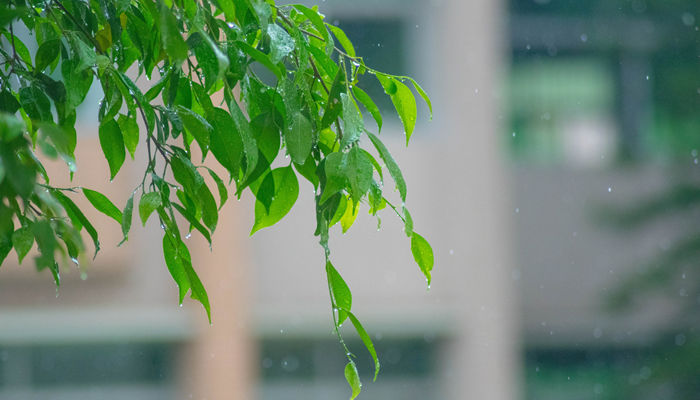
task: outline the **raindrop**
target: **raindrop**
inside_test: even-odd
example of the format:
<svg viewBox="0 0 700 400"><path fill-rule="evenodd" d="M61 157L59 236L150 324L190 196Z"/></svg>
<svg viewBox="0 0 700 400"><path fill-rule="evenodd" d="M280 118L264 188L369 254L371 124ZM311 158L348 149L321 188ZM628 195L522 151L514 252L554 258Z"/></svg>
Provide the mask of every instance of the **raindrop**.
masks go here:
<svg viewBox="0 0 700 400"><path fill-rule="evenodd" d="M585 33L580 35L580 40L585 43L586 41L587 43L588 38L586 34Z"/></svg>
<svg viewBox="0 0 700 400"><path fill-rule="evenodd" d="M183 307L183 303L181 303L180 302L179 307Z"/></svg>
<svg viewBox="0 0 700 400"><path fill-rule="evenodd" d="M609 186L607 190L609 193L612 192L612 186Z"/></svg>
<svg viewBox="0 0 700 400"><path fill-rule="evenodd" d="M280 334L284 334L284 330L282 329L280 329Z"/></svg>
<svg viewBox="0 0 700 400"><path fill-rule="evenodd" d="M594 394L598 395L602 394L603 390L603 385L599 384L601 383L596 383L593 388L593 390Z"/></svg>
<svg viewBox="0 0 700 400"><path fill-rule="evenodd" d="M516 138L514 137L516 137L516 132L512 132L512 137Z"/></svg>
<svg viewBox="0 0 700 400"><path fill-rule="evenodd" d="M603 333L602 329L600 327L596 327L593 331L593 337L597 339L602 337Z"/></svg>
<svg viewBox="0 0 700 400"><path fill-rule="evenodd" d="M675 336L675 344L678 346L683 346L686 342L686 336L683 334L679 334Z"/></svg>
<svg viewBox="0 0 700 400"><path fill-rule="evenodd" d="M75 257L71 257L71 261L77 266L79 266L79 262L78 261Z"/></svg>
<svg viewBox="0 0 700 400"><path fill-rule="evenodd" d="M454 255L454 250L452 249L449 250L449 255Z"/></svg>
<svg viewBox="0 0 700 400"><path fill-rule="evenodd" d="M515 212L516 214L519 213L519 208L515 208Z"/></svg>
<svg viewBox="0 0 700 400"><path fill-rule="evenodd" d="M191 232L189 233L185 236L185 239L187 239L191 238L192 234L191 236Z"/></svg>
<svg viewBox="0 0 700 400"><path fill-rule="evenodd" d="M475 94L478 94L479 93L479 89L477 88L475 88L474 91Z"/></svg>
<svg viewBox="0 0 700 400"><path fill-rule="evenodd" d="M687 12L682 15L682 21L684 25L688 26L692 26L695 22L695 16L690 13Z"/></svg>
<svg viewBox="0 0 700 400"><path fill-rule="evenodd" d="M646 75L645 79L646 79L648 82L650 78L649 75Z"/></svg>
<svg viewBox="0 0 700 400"><path fill-rule="evenodd" d="M229 22L227 24L229 28L234 28L235 25L233 24L235 23Z"/></svg>

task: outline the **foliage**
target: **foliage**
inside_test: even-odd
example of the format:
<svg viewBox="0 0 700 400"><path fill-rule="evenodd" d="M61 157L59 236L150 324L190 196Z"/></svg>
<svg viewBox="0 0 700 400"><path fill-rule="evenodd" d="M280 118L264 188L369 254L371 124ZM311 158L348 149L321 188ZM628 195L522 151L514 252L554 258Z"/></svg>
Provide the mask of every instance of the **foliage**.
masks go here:
<svg viewBox="0 0 700 400"><path fill-rule="evenodd" d="M163 229L162 249L167 267L178 286L180 303L188 293L210 313L208 296L195 270L183 236L196 229L209 243L218 222L219 211L227 200L232 182L238 199L246 189L255 196L255 222L250 234L279 222L289 212L299 195L299 177L309 182L315 189L316 232L324 252L335 330L349 359L345 374L356 397L361 385L354 361L339 332L342 321L349 319L380 369L369 335L351 311L352 293L330 260L329 229L340 221L344 233L351 226L360 207L366 205L373 216L388 205L403 221L414 257L429 284L434 255L427 240L413 231L412 220L405 206L406 186L400 170L382 141L364 124L364 110L376 121L378 134L382 127L382 117L372 98L357 85L359 75L370 74L377 78L394 105L404 127L407 144L413 132L418 114L412 86L430 107L427 95L412 78L389 75L367 67L341 29L325 22L318 10L300 5L278 6L271 0L9 0L0 5L1 64L0 73L0 262L14 248L21 262L36 242L37 250L36 268L50 270L58 287L60 264L87 251L81 233L89 235L96 253L101 248L97 231L71 197L81 196L120 225L127 241L135 209L142 223L155 216ZM142 179L122 208L101 193L84 188L54 188L36 152L64 160L71 174L75 171L76 111L95 82L105 94L99 108L99 138L111 179L117 175L128 157L133 158L138 147L146 145L147 159ZM399 192L401 207L394 206L386 197L383 169L370 147L384 163ZM14 31L17 25L25 25L37 42L35 54ZM222 177L202 164L210 154L229 174ZM177 225L181 216L188 224L187 228Z"/></svg>

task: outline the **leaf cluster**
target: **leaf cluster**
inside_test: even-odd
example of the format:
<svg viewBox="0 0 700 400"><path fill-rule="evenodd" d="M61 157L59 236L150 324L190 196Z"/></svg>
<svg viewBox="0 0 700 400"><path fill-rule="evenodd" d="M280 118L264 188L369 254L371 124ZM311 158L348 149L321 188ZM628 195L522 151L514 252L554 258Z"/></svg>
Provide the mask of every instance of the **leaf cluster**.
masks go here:
<svg viewBox="0 0 700 400"><path fill-rule="evenodd" d="M384 120L373 99L357 85L360 75L374 75L390 98L403 125L407 145L418 117L414 90L431 107L429 97L413 79L379 72L366 65L342 30L326 22L317 9L300 5L278 6L270 0L9 0L0 5L0 35L7 45L0 47L0 262L14 248L20 260L37 244L36 267L50 270L59 286L61 257L77 259L85 250L81 232L87 232L97 253L100 247L97 231L70 197L82 194L98 210L118 222L127 241L135 209L142 223L156 217L163 231L162 245L165 262L179 289L180 303L188 293L211 314L207 293L196 273L184 238L195 230L211 244L220 211L230 196L240 197L247 189L255 197L255 218L251 233L278 223L291 209L298 197L300 177L314 186L317 234L324 251L335 329L349 359L345 375L356 397L361 387L355 363L340 334L339 325L349 319L375 361L377 373L380 367L370 337L352 311L351 292L330 260L329 230L339 222L344 233L349 229L363 206L373 215L389 206L404 223L414 257L429 284L433 265L433 252L425 238L414 232L412 219L405 206L407 187L399 167L379 137ZM37 154L64 160L71 174L75 171L76 110L94 84L99 85L104 95L99 107L99 139L111 180L117 176L126 160L144 146L147 155L142 178L124 206L117 206L105 195L86 188L54 188ZM389 202L384 185L385 169L395 183L401 203L400 208ZM36 53L13 32L16 25L26 25L36 42ZM224 177L203 164L211 157L227 172ZM376 134L365 124L364 112L376 122Z"/></svg>

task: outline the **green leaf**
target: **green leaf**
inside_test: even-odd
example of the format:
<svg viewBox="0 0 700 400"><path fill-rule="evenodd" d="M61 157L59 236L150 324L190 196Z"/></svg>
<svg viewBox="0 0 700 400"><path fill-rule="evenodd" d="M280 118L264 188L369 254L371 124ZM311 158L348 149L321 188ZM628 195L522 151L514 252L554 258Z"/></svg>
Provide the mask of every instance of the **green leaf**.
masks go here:
<svg viewBox="0 0 700 400"><path fill-rule="evenodd" d="M411 251L416 262L425 276L428 286L430 286L431 278L431 273L434 262L433 251L429 243L420 235L414 232L412 233L411 240Z"/></svg>
<svg viewBox="0 0 700 400"><path fill-rule="evenodd" d="M347 317L347 311L351 310L352 302L352 293L340 274L335 268L330 261L327 261L326 268L327 279L331 292L333 304L338 310L338 317L336 322L338 327L344 322Z"/></svg>
<svg viewBox="0 0 700 400"><path fill-rule="evenodd" d="M50 221L41 219L32 224L32 229L36 240L40 255L35 260L37 268L41 270L48 268L51 270L56 286L60 286L60 279L58 267L55 261L55 257L54 253L58 243L57 244L55 233L51 226Z"/></svg>
<svg viewBox="0 0 700 400"><path fill-rule="evenodd" d="M191 292L190 296L191 298L200 302L206 311L209 322L211 325L211 310L208 295L202 283L192 265L189 253L186 246L181 241L181 249L180 251L183 255L183 265L191 286Z"/></svg>
<svg viewBox="0 0 700 400"><path fill-rule="evenodd" d="M162 205L162 201L160 193L156 192L151 192L143 194L139 202L139 215L144 227L148 219L153 212Z"/></svg>
<svg viewBox="0 0 700 400"><path fill-rule="evenodd" d="M396 184L396 186L399 191L402 201L406 201L406 190L407 192L406 184L399 167L385 146L378 137L367 131L366 132L368 136L377 150L380 156L386 165L390 173Z"/></svg>
<svg viewBox="0 0 700 400"><path fill-rule="evenodd" d="M113 219L118 223L121 224L123 215L119 208L115 205L104 195L96 191L84 188L82 188L83 193L90 203L99 211Z"/></svg>
<svg viewBox="0 0 700 400"><path fill-rule="evenodd" d="M415 99L410 89L396 78L386 75L376 74L377 78L390 98L404 126L406 138L407 145L415 127L417 116L417 107Z"/></svg>
<svg viewBox="0 0 700 400"><path fill-rule="evenodd" d="M352 360L346 366L344 372L345 377L352 390L352 394L349 400L353 400L360 394L362 385L359 376L356 365Z"/></svg>
<svg viewBox="0 0 700 400"><path fill-rule="evenodd" d="M346 175L350 185L352 199L356 204L367 192L371 184L373 171L373 167L369 159L364 153L362 149L358 147L354 147L347 153L347 164Z"/></svg>
<svg viewBox="0 0 700 400"><path fill-rule="evenodd" d="M243 144L240 136L235 127L234 122L230 114L223 109L219 108L213 108L212 115L207 118L213 128L210 139L211 139L210 149L219 163L227 169L232 176L237 177L243 153Z"/></svg>
<svg viewBox="0 0 700 400"><path fill-rule="evenodd" d="M321 128L329 127L341 114L343 111L343 106L340 95L346 90L345 81L345 73L343 69L338 69L337 74L336 74L332 85L329 91L325 109L321 123Z"/></svg>
<svg viewBox="0 0 700 400"><path fill-rule="evenodd" d="M112 119L101 124L99 128L99 138L101 147L109 166L110 172L110 180L114 179L114 178L119 171L125 159L125 154L124 143L121 131L117 122Z"/></svg>
<svg viewBox="0 0 700 400"><path fill-rule="evenodd" d="M254 48L245 42L241 41L235 42L245 53L264 66L274 73L279 80L284 76L282 72L272 61L268 55Z"/></svg>
<svg viewBox="0 0 700 400"><path fill-rule="evenodd" d="M134 159L135 151L139 142L139 128L135 118L126 115L120 114L118 118L117 122L122 134L124 144L126 148L129 152L133 160Z"/></svg>
<svg viewBox="0 0 700 400"><path fill-rule="evenodd" d="M376 381L380 369L380 365L375 348L370 337L358 319L348 309L346 311L351 321L362 341L365 346L370 354L375 364L375 368L374 381Z"/></svg>
<svg viewBox="0 0 700 400"><path fill-rule="evenodd" d="M347 180L346 176L347 162L345 153L339 152L334 152L327 156L324 163L325 177L325 183L320 199L321 204L325 203L330 197L341 190L346 187Z"/></svg>
<svg viewBox="0 0 700 400"><path fill-rule="evenodd" d="M53 116L51 112L51 105L49 99L41 90L34 86L26 87L19 90L19 102L26 113L31 119L39 121L53 122Z"/></svg>
<svg viewBox="0 0 700 400"><path fill-rule="evenodd" d="M340 197L338 206L335 211L328 224L329 228L333 226L337 223L341 221L341 218L343 218L348 207L348 201L346 197L338 195Z"/></svg>
<svg viewBox="0 0 700 400"><path fill-rule="evenodd" d="M342 46L347 54L351 57L355 57L356 55L354 47L342 29L334 25L325 23L326 25L331 31L338 41Z"/></svg>
<svg viewBox="0 0 700 400"><path fill-rule="evenodd" d="M228 192L225 185L223 181L216 173L211 170L208 170L210 175L215 182L219 193L220 200L219 209L225 204L228 198Z"/></svg>
<svg viewBox="0 0 700 400"><path fill-rule="evenodd" d="M127 201L127 202L123 211L122 216L121 224L123 236L122 242L120 244L128 240L128 235L131 227L132 221L133 206L134 198L133 200L134 195L132 194Z"/></svg>
<svg viewBox="0 0 700 400"><path fill-rule="evenodd" d="M408 79L412 82L413 85L416 90L426 103L429 109L430 113L430 118L432 121L433 114L433 110L432 106L431 101L428 95L425 91L414 79L409 77Z"/></svg>
<svg viewBox="0 0 700 400"><path fill-rule="evenodd" d="M245 156L246 164L246 169L243 179L249 177L254 171L258 161L259 150L248 121L235 101L229 102L229 107L234 123L239 134L243 145L243 152Z"/></svg>
<svg viewBox="0 0 700 400"><path fill-rule="evenodd" d="M413 234L413 222L412 217L405 205L402 209L404 217L405 224L404 228L405 234L410 238Z"/></svg>
<svg viewBox="0 0 700 400"><path fill-rule="evenodd" d="M34 236L30 227L28 226L23 226L15 231L12 235L12 243L18 256L19 263L22 263L22 261L32 247L34 242Z"/></svg>
<svg viewBox="0 0 700 400"><path fill-rule="evenodd" d="M205 118L191 110L179 105L176 108L177 115L180 117L185 128L194 138L197 142L202 152L203 157L205 157L209 149L210 141L210 134L213 128L206 120Z"/></svg>
<svg viewBox="0 0 700 400"><path fill-rule="evenodd" d="M333 50L333 42L329 35L322 18L318 12L305 6L297 4L293 6L309 19L323 39L325 43L325 48L326 54L330 55Z"/></svg>
<svg viewBox="0 0 700 400"><path fill-rule="evenodd" d="M372 116L377 124L379 133L381 130L383 122L381 112L372 99L368 94L357 86L353 86L352 90L354 95L359 102L363 104L365 108L369 111Z"/></svg>
<svg viewBox="0 0 700 400"><path fill-rule="evenodd" d="M58 57L60 50L60 39L51 39L41 44L41 45L37 51L35 59L35 71L39 72L44 70L48 66Z"/></svg>
<svg viewBox="0 0 700 400"><path fill-rule="evenodd" d="M74 72L79 73L95 65L96 63L96 53L92 46L84 42L81 36L73 32L68 32L67 34L73 55L72 59L75 61Z"/></svg>
<svg viewBox="0 0 700 400"><path fill-rule="evenodd" d="M177 285L179 290L179 304L182 304L183 300L190 288L190 281L184 267L182 257L179 238L175 238L167 234L163 238L163 253L167 268Z"/></svg>
<svg viewBox="0 0 700 400"><path fill-rule="evenodd" d="M58 190L54 188L51 193L59 202L63 207L74 226L83 226L92 239L95 248L95 252L93 258L95 257L100 249L100 245L97 231L73 201Z"/></svg>
<svg viewBox="0 0 700 400"><path fill-rule="evenodd" d="M285 131L285 142L287 146L287 149L294 163L301 165L305 163L311 151L312 145L312 127L309 121L300 111L294 114L291 125Z"/></svg>
<svg viewBox="0 0 700 400"><path fill-rule="evenodd" d="M181 239L166 234L163 239L163 251L166 264L179 289L179 301L181 305L187 292L191 289L191 298L200 301L207 313L208 318L211 324L211 318L210 305L206 291L192 266L190 254L186 246Z"/></svg>
<svg viewBox="0 0 700 400"><path fill-rule="evenodd" d="M250 235L263 228L268 227L273 225L283 218L291 209L298 197L299 189L298 181L295 173L291 166L274 169L266 175L264 179L271 179L274 185L274 189L268 211L260 199L256 200L255 209L255 222Z"/></svg>
<svg viewBox="0 0 700 400"><path fill-rule="evenodd" d="M272 63L276 64L280 62L295 49L295 41L283 28L276 24L269 24L267 28L267 33L270 39L270 51L269 56Z"/></svg>
<svg viewBox="0 0 700 400"><path fill-rule="evenodd" d="M175 16L167 6L164 1L160 2L159 18L160 30L163 47L168 55L175 61L178 62L184 61L188 55L188 49L187 45L183 39L178 26L178 22Z"/></svg>
<svg viewBox="0 0 700 400"><path fill-rule="evenodd" d="M204 227L190 211L184 207L176 203L170 203L181 215L185 217L190 224L190 232L192 228L194 228L201 233L203 237L207 240L211 247L211 236L209 232L206 227Z"/></svg>
<svg viewBox="0 0 700 400"><path fill-rule="evenodd" d="M358 203L347 204L343 215L340 219L343 234L347 232L353 224L358 214L360 208Z"/></svg>
<svg viewBox="0 0 700 400"><path fill-rule="evenodd" d="M200 204L202 208L202 220L209 230L213 232L217 224L218 218L218 209L214 198L207 185L203 183L197 191L197 196Z"/></svg>
<svg viewBox="0 0 700 400"><path fill-rule="evenodd" d="M340 95L342 106L342 116L343 136L340 145L341 149L346 147L346 146L356 142L360 139L364 126L362 119L357 106L351 96L345 93L340 93Z"/></svg>
<svg viewBox="0 0 700 400"><path fill-rule="evenodd" d="M211 39L208 35L199 32L195 32L188 38L187 42L189 46L193 51L197 59L198 65L201 69L205 80L204 84L205 90L209 90L225 73L229 64L228 58Z"/></svg>

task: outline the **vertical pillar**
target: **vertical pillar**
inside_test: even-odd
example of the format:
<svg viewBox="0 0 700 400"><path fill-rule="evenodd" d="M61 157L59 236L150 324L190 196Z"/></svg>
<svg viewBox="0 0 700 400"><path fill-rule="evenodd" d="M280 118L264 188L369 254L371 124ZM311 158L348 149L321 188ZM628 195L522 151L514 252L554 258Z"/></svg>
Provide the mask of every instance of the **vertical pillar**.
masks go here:
<svg viewBox="0 0 700 400"><path fill-rule="evenodd" d="M220 213L218 227L213 237L212 252L204 239L191 248L195 267L208 292L212 315L212 326L208 324L200 305L195 302L194 306L199 308L195 314L194 322L198 327L192 343L188 345L180 371L183 381L181 399L216 400L247 400L255 397L255 342L252 332L250 313L249 273L250 263L245 234L242 230L242 216L244 209L234 202L225 204ZM191 240L196 239L194 233ZM224 172L219 176L226 176Z"/></svg>
<svg viewBox="0 0 700 400"><path fill-rule="evenodd" d="M451 196L443 206L451 212L443 223L460 254L458 265L452 266L450 273L454 283L455 333L447 351L448 361L445 366L446 392L448 399L474 399L509 400L517 398L518 386L519 350L514 300L516 296L511 278L512 264L509 194L504 150L501 138L503 117L500 83L504 78L505 30L504 22L507 18L504 2L489 0L436 0L433 4L433 36L436 43L435 55L431 62L439 81L433 85L438 91L439 129L448 133L443 142L445 166L450 173Z"/></svg>

